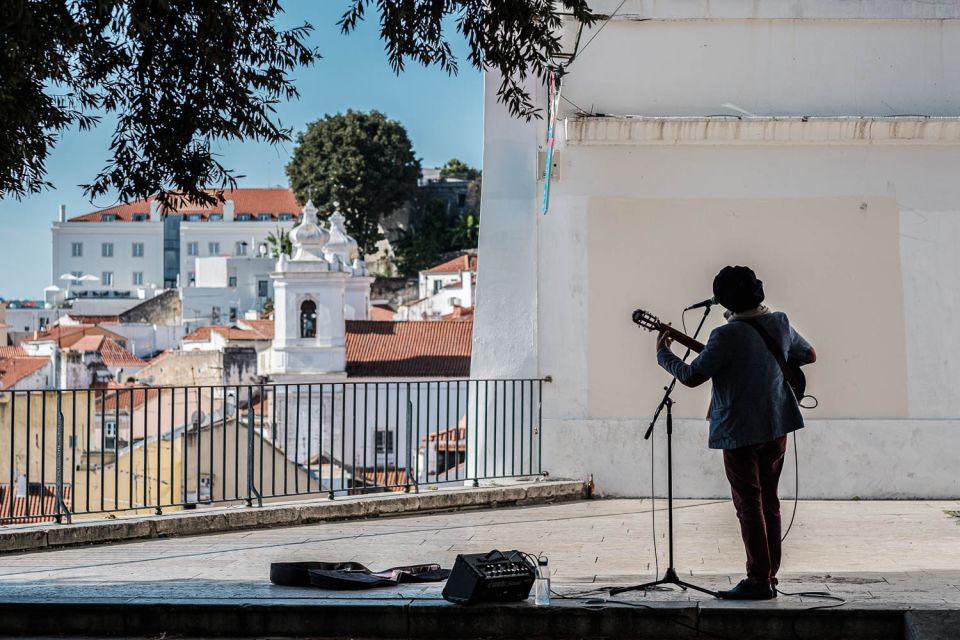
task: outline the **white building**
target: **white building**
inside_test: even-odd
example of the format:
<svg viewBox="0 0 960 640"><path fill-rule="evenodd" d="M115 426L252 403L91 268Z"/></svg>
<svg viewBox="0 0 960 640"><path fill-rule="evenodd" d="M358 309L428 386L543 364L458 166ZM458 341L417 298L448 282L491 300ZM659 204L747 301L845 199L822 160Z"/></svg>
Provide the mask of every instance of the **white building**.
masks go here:
<svg viewBox="0 0 960 640"><path fill-rule="evenodd" d="M194 276L188 285L180 288L182 322L187 332L204 325L217 325L234 323L248 311L262 312L268 300L273 300L274 294L270 275L276 260L265 255L254 257L217 257L195 258Z"/></svg>
<svg viewBox="0 0 960 640"><path fill-rule="evenodd" d="M431 320L448 319L467 310L472 310L475 295L477 264L477 256L475 252L470 252L420 272L418 283L418 299L400 306L396 315L397 320Z"/></svg>
<svg viewBox="0 0 960 640"><path fill-rule="evenodd" d="M52 227L53 252L52 285L66 292L69 287L69 297L113 299L137 298L139 289L167 289L190 284L196 277L195 259L211 257L245 257L257 255L268 234L280 228L288 230L296 218L297 205L292 191L286 188L240 188L224 193L226 202L207 207L186 205L177 212L161 217L158 204L152 198L120 205L67 219L65 209L61 207L59 219Z"/></svg>
<svg viewBox="0 0 960 640"><path fill-rule="evenodd" d="M770 305L783 310L816 347L820 360L806 372L820 408L806 412L807 428L797 434L802 498L957 497L960 475L951 472L960 443L960 251L960 3L942 0L778 0L687 2L595 0L592 10L614 17L581 36L590 45L565 69L547 214L542 214L546 121L513 119L494 99L501 78L487 74L480 249L485 257L477 308L472 377L550 376L543 401L544 465L553 476L594 477L599 491L611 495L649 495L650 449L642 434L669 378L655 363L653 336L638 330L629 317L640 306L680 326L680 309L710 295L712 276L726 264L750 264L764 281ZM728 496L719 452L706 449L708 385L678 389L675 426L676 496ZM658 472L665 470L662 423L654 438ZM546 89L531 85L537 104L547 108ZM792 493L792 460L784 473L783 491ZM717 311L707 320L706 332L723 322ZM662 472L655 485L661 494L666 489Z"/></svg>

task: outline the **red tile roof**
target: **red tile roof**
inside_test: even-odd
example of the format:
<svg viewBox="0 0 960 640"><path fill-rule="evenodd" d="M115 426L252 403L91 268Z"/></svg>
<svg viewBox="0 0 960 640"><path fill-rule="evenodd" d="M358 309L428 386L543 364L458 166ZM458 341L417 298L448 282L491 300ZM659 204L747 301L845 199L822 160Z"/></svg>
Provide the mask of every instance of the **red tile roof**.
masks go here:
<svg viewBox="0 0 960 640"><path fill-rule="evenodd" d="M389 492L403 492L412 483L405 469L357 469L357 474L353 481L354 487L347 494L361 494L374 488L385 489Z"/></svg>
<svg viewBox="0 0 960 640"><path fill-rule="evenodd" d="M20 346L0 346L0 358L21 357L28 356L24 349Z"/></svg>
<svg viewBox="0 0 960 640"><path fill-rule="evenodd" d="M23 341L28 343L53 341L63 348L69 348L85 336L107 336L122 346L127 343L125 337L98 326L86 324L80 325L57 325L47 331L39 333L36 337Z"/></svg>
<svg viewBox="0 0 960 640"><path fill-rule="evenodd" d="M465 254L430 268L425 271L427 273L459 273L464 271L477 272L478 256L474 253L469 254Z"/></svg>
<svg viewBox="0 0 960 640"><path fill-rule="evenodd" d="M0 525L49 522L55 520L54 516L57 512L56 485L50 484L30 483L25 496L16 496L16 485L0 484ZM71 506L72 488L68 485L64 485L62 491L63 500L68 510Z"/></svg>
<svg viewBox="0 0 960 640"><path fill-rule="evenodd" d="M224 199L234 201L234 214L251 213L255 220L258 213L271 213L271 220L276 220L279 213L291 213L296 216L300 208L292 191L287 188L240 188L223 192ZM151 197L147 199L117 205L69 219L69 222L78 222L101 221L103 214L115 215L117 221L132 222L134 213L145 214L145 220L149 220L150 203L155 198ZM185 203L176 213L186 215L199 213L203 220L208 220L210 213L223 213L223 203L218 203L212 206L204 207Z"/></svg>
<svg viewBox="0 0 960 640"><path fill-rule="evenodd" d="M355 377L465 377L469 375L472 346L472 321L410 321L404 322L346 321L346 350L348 375Z"/></svg>
<svg viewBox="0 0 960 640"><path fill-rule="evenodd" d="M222 336L225 340L250 341L273 340L273 320L262 320L246 321L242 323L249 325L250 329L245 329L228 326L200 326L183 338L183 342L208 342L214 332Z"/></svg>
<svg viewBox="0 0 960 640"><path fill-rule="evenodd" d="M106 413L114 412L118 409L123 410L129 410L131 406L136 409L142 406L146 400L156 400L161 391L159 387L128 386L113 384L107 389L94 393L96 412L98 416L101 411ZM164 397L172 397L173 391L169 391Z"/></svg>
<svg viewBox="0 0 960 640"><path fill-rule="evenodd" d="M449 452L454 451L466 452L467 438L466 417L460 419L458 426L441 431L432 433L421 439L421 446L425 446L428 442L434 445L437 451L445 451Z"/></svg>
<svg viewBox="0 0 960 640"><path fill-rule="evenodd" d="M147 363L127 350L119 344L108 337L100 335L85 335L72 344L68 349L73 351L98 352L107 366L142 366Z"/></svg>
<svg viewBox="0 0 960 640"><path fill-rule="evenodd" d="M0 358L0 388L5 389L13 388L16 383L39 370L50 363L50 359L46 357L37 357L26 356L22 357L16 357Z"/></svg>
<svg viewBox="0 0 960 640"><path fill-rule="evenodd" d="M250 329L262 335L264 339L273 339L275 328L274 321L270 319L260 319L252 320L244 319L237 322L242 329Z"/></svg>

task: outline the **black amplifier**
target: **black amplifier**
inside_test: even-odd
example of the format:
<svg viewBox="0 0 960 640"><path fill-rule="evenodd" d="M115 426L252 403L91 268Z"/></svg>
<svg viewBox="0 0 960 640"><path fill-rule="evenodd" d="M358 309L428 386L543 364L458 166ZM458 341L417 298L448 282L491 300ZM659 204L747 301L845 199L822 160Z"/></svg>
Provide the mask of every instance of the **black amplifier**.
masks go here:
<svg viewBox="0 0 960 640"><path fill-rule="evenodd" d="M442 593L443 597L448 601L459 604L472 604L482 602L511 602L523 600L528 597L536 576L536 566L521 553L515 550L503 552L494 550L486 554L459 554Z"/></svg>

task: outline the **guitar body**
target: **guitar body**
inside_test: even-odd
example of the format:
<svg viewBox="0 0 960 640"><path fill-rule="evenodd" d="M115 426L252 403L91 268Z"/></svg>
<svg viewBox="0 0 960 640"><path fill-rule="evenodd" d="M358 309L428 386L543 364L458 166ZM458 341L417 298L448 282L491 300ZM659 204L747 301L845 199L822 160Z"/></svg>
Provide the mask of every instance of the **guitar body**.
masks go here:
<svg viewBox="0 0 960 640"><path fill-rule="evenodd" d="M667 324L662 323L657 317L642 309L638 309L633 312L632 320L640 327L650 331L667 332L672 339L693 351L699 353L703 350L704 345ZM801 369L801 362L787 357L785 364L789 377L785 374L785 379L792 390L798 402L802 402L806 397L806 378ZM800 404L806 408L812 408L817 405L808 406Z"/></svg>
<svg viewBox="0 0 960 640"><path fill-rule="evenodd" d="M792 374L793 380L788 382L792 389L798 401L802 401L806 394L806 379L799 362L791 357L786 360L788 368Z"/></svg>

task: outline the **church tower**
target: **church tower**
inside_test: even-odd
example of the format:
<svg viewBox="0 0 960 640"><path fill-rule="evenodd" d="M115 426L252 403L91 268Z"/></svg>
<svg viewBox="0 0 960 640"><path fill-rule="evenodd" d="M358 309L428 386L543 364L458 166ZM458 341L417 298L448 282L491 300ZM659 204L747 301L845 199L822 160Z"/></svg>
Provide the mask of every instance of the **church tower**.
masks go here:
<svg viewBox="0 0 960 640"><path fill-rule="evenodd" d="M303 221L289 233L293 251L291 258L282 255L277 263L276 272L272 273L276 300L274 309L275 333L270 360L270 376L272 381L282 383L315 382L345 378L346 364L345 335L345 285L351 274L343 270L333 255L333 263L326 257L324 251L330 240L330 234L317 223L317 210L310 201L303 209Z"/></svg>

